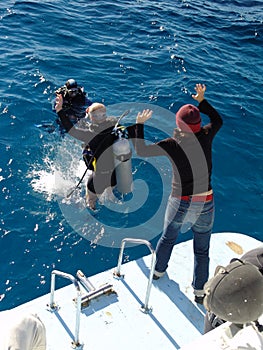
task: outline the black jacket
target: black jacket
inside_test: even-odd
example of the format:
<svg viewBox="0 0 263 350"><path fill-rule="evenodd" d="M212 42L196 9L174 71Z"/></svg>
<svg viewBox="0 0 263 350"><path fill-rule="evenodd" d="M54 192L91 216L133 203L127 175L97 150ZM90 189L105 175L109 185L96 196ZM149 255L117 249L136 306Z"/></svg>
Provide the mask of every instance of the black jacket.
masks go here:
<svg viewBox="0 0 263 350"><path fill-rule="evenodd" d="M166 156L170 159L173 168L172 191L172 196L183 196L201 193L211 189L212 157L212 142L214 137L221 127L223 123L222 119L216 110L204 99L198 106L201 113L207 114L211 122L205 126L197 133L183 133L175 128L173 136L153 144L146 145L144 139L144 124L137 124L135 148L138 155L147 157L156 156Z"/></svg>
<svg viewBox="0 0 263 350"><path fill-rule="evenodd" d="M73 124L65 112L62 110L57 113L61 122L66 131L73 137L80 140L84 143L84 147L88 145L90 149L94 155L96 159L96 171L99 172L112 171L114 168L114 163L112 150L112 146L114 142L118 137L114 132L113 134L113 129L116 123L117 119L112 117L108 118L103 122L99 124L95 124L91 123L85 128L79 128ZM127 137L134 138L135 134L135 126L128 126L126 129Z"/></svg>

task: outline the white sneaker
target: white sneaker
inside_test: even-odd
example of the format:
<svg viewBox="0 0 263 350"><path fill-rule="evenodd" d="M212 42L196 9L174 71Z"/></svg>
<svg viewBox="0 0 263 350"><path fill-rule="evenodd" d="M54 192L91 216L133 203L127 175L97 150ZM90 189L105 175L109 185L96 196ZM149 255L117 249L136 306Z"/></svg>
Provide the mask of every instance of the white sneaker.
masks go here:
<svg viewBox="0 0 263 350"><path fill-rule="evenodd" d="M166 271L162 272L159 272L155 270L154 272L153 279L156 280L163 276L164 276L164 275Z"/></svg>

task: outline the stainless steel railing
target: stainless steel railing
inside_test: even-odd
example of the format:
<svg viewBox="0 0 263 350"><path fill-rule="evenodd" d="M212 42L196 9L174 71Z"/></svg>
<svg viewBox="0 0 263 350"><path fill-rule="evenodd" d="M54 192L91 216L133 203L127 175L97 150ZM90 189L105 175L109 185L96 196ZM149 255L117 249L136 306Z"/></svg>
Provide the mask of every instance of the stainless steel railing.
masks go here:
<svg viewBox="0 0 263 350"><path fill-rule="evenodd" d="M57 270L53 270L51 274L51 285L50 300L50 304L49 306L51 310L55 310L58 309L58 305L56 305L54 300L55 288L55 280L56 276L59 276L63 278L68 279L72 282L75 288L77 293L76 302L76 319L75 328L74 341L72 345L75 349L79 348L83 347L82 346L79 341L80 318L81 310L81 292L80 287L78 281L75 277L71 275Z"/></svg>
<svg viewBox="0 0 263 350"><path fill-rule="evenodd" d="M148 282L144 305L143 303L142 308L142 309L145 313L149 313L151 310L151 308L149 308L149 302L150 294L152 283L155 265L156 260L156 256L155 251L152 246L151 243L146 240L142 239L141 239L126 238L122 240L119 257L118 260L118 264L116 270L114 271L114 275L120 277L121 277L121 268L123 256L124 248L126 244L126 243L143 244L147 246L151 252L152 255L150 272Z"/></svg>

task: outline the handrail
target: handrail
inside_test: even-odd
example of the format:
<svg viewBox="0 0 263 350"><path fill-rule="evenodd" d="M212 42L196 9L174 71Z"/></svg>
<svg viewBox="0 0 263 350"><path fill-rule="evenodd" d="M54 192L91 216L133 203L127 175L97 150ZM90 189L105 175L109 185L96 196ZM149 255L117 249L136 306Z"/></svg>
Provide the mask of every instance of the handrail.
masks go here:
<svg viewBox="0 0 263 350"><path fill-rule="evenodd" d="M57 306L54 301L55 285L55 279L56 275L70 280L73 284L76 289L77 293L77 298L76 317L75 332L73 344L74 348L78 348L80 346L79 339L80 318L81 310L81 293L79 284L77 280L74 276L71 275L57 270L53 270L51 274L51 281L50 302L50 309L53 310L57 309Z"/></svg>
<svg viewBox="0 0 263 350"><path fill-rule="evenodd" d="M114 274L120 277L121 275L120 273L123 255L125 245L128 241L130 243L143 244L147 246L151 252L152 256L151 263L151 267L148 282L146 294L145 301L144 305L142 305L142 308L146 314L147 313L152 310L150 309L148 305L152 283L155 265L156 259L156 254L150 242L146 240L142 239L141 239L126 238L122 240L121 245L120 252L118 260L118 264L116 270Z"/></svg>

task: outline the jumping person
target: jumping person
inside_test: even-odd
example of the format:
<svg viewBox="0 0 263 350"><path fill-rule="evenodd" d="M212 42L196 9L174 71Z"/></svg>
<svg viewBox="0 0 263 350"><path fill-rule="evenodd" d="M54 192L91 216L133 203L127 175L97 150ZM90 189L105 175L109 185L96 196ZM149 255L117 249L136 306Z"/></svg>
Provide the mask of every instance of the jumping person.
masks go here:
<svg viewBox="0 0 263 350"><path fill-rule="evenodd" d="M63 126L68 133L75 138L84 142L85 146L85 153L90 171L92 169L92 174L89 178L87 185L87 189L86 202L88 207L93 210L95 209L98 196L103 193L106 188L113 188L116 184L116 175L114 162L112 145L119 137L118 132L126 132L126 137L134 139L135 133L135 125L128 126L124 130L120 128L116 132L115 128L117 119L113 117L107 117L106 108L102 103L93 103L86 111L88 119L89 117L90 122L89 126L84 128L78 128L78 126L73 124L69 117L63 109L63 96L59 93L56 98L56 103L55 108L58 115Z"/></svg>
<svg viewBox="0 0 263 350"><path fill-rule="evenodd" d="M173 171L172 188L165 214L163 232L156 249L156 263L154 275L154 279L158 279L165 274L171 254L180 230L185 222L189 220L193 232L194 268L192 286L194 290L195 299L196 303L202 303L204 296L203 287L209 276L209 252L210 238L214 220L214 201L211 181L212 165L212 141L222 125L222 119L218 113L208 102L204 97L206 86L197 83L195 87L196 93L191 97L199 103L198 107L188 104L181 107L176 114L176 121L177 127L174 131L173 136L153 144L146 145L144 139L144 123L153 115L151 110L138 115L136 121L137 122L135 148L138 155L143 156L166 156L171 160ZM210 119L210 123L202 127L200 112L206 114Z"/></svg>

